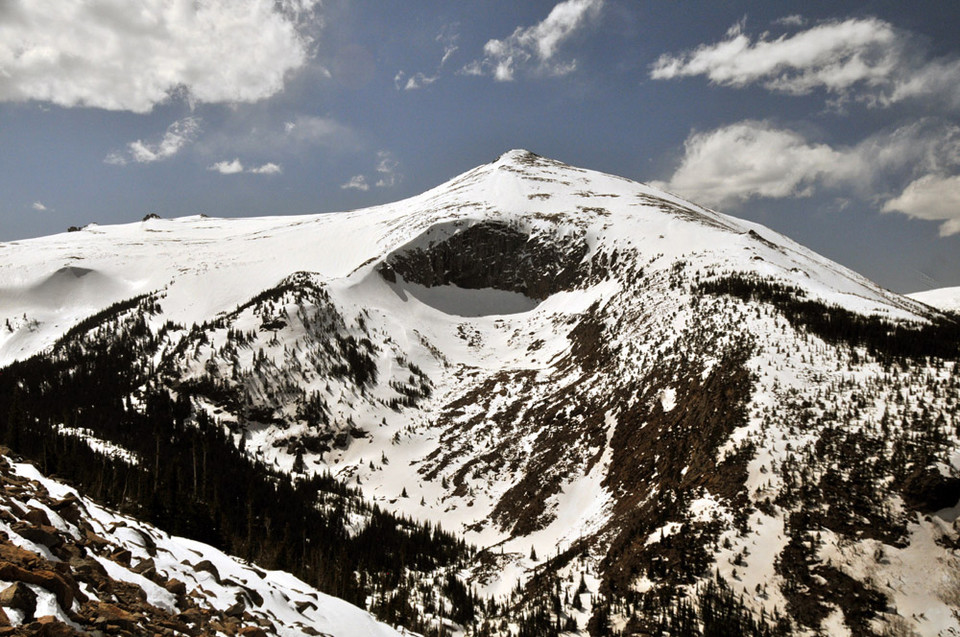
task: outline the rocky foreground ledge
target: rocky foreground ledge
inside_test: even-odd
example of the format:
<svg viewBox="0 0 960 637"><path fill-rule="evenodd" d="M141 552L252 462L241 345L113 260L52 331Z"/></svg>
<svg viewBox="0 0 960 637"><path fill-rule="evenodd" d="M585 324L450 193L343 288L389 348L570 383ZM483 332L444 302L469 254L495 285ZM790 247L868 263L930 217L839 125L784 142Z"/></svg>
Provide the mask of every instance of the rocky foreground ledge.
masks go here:
<svg viewBox="0 0 960 637"><path fill-rule="evenodd" d="M0 455L0 635L72 636L77 635L198 635L222 634L227 636L397 634L361 610L318 592L286 573L263 571L200 543L168 535L148 525L104 509L57 482L43 477L35 467Z"/></svg>

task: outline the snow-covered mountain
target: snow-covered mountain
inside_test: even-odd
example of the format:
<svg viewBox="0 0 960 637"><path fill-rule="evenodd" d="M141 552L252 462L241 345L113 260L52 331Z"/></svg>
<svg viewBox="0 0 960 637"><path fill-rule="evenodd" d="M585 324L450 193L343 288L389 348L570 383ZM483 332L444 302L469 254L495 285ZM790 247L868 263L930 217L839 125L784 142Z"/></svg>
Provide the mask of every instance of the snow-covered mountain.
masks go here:
<svg viewBox="0 0 960 637"><path fill-rule="evenodd" d="M948 287L913 293L906 296L941 310L955 312L960 312L960 287Z"/></svg>
<svg viewBox="0 0 960 637"><path fill-rule="evenodd" d="M369 504L416 523L437 524L474 547L465 557L408 572L411 609L490 634L559 630L694 633L724 619L746 634L959 632L955 507L960 497L958 330L954 317L893 293L761 226L708 210L643 184L574 167L515 150L421 195L395 204L346 213L253 219L161 218L0 245L0 361L9 365L0 375L19 396L8 405L27 425L111 456L129 476L161 474L158 433L110 424L120 418L159 423L157 394L177 403L184 431L219 431L241 455L295 484L327 474ZM452 576L478 602L467 614L454 607L459 584L435 599L416 584ZM112 388L116 419L94 417L103 386ZM204 477L193 445L193 495L202 502ZM387 608L382 589L370 587L368 604ZM68 400L50 388L78 386Z"/></svg>

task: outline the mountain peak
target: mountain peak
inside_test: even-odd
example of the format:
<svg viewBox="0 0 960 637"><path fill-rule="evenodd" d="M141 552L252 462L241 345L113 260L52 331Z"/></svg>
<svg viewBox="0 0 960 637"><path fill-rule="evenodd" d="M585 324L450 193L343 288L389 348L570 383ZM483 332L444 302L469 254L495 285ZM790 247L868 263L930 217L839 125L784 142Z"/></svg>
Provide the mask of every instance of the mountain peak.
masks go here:
<svg viewBox="0 0 960 637"><path fill-rule="evenodd" d="M535 158L540 158L540 156L528 150L519 148L510 150L504 153L497 159L495 163L526 163Z"/></svg>
<svg viewBox="0 0 960 637"><path fill-rule="evenodd" d="M0 440L69 475L143 511L170 510L169 525L212 538L366 603L392 621L432 614L437 626L447 608L453 621L531 632L532 622L571 629L610 624L685 634L697 609L716 608L743 626L779 615L801 635L834 630L844 620L855 635L906 623L919 634L960 634L960 622L941 592L958 592L954 506L960 499L960 422L959 327L953 318L891 293L761 225L737 220L628 179L569 165L517 148L405 201L341 214L128 224L0 246ZM38 508L3 526L9 536L51 538ZM223 586L214 589L240 619L268 602ZM189 565L148 554L139 535L130 551L144 561L143 573ZM238 474L249 507L225 498ZM297 594L294 619L311 610ZM376 562L367 562L372 541L383 547ZM410 586L396 586L390 574L403 573ZM30 363L6 363L40 352Z"/></svg>

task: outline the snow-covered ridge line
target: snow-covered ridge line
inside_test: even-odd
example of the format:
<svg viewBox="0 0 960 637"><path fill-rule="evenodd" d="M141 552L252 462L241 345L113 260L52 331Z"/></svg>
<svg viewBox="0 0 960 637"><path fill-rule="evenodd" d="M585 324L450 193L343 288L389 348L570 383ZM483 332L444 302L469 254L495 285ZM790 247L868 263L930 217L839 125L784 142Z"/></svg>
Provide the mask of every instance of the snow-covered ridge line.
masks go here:
<svg viewBox="0 0 960 637"><path fill-rule="evenodd" d="M960 287L948 287L907 294L908 297L926 304L932 307L945 311L960 313Z"/></svg>
<svg viewBox="0 0 960 637"><path fill-rule="evenodd" d="M863 313L880 313L899 318L923 317L924 307L877 287L856 274L763 227L685 202L673 195L619 177L572 167L522 151L510 151L491 164L480 166L422 194L394 203L352 212L297 216L226 219L195 216L89 228L83 231L0 244L0 364L43 350L80 319L124 298L165 289L164 312L170 320L189 325L228 310L295 271L313 271L330 281L345 280L363 265L381 258L441 224L459 227L483 220L509 223L528 231L564 235L579 234L592 253L631 248L644 258L662 254L665 261L682 258L719 268L779 276L807 290L810 296Z"/></svg>

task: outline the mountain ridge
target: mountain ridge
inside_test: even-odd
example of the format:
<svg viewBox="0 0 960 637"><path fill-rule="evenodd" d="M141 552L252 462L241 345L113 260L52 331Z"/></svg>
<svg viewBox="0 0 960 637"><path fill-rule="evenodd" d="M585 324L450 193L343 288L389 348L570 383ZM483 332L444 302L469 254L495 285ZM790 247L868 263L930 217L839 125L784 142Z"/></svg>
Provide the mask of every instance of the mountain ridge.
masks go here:
<svg viewBox="0 0 960 637"><path fill-rule="evenodd" d="M84 231L2 244L6 267L0 268L0 299L8 310L0 320L15 320L18 310L46 305L66 296L71 306L56 309L42 325L54 320L61 333L86 313L136 294L160 289L178 278L202 278L207 290L203 305L194 300L169 309L175 321L198 321L242 302L295 270L312 270L334 279L345 277L390 246L414 238L416 231L450 222L470 223L471 216L496 219L500 215L523 219L534 228L563 218L567 232L596 220L597 212L607 208L585 204L606 204L628 195L641 199L622 208L643 207L644 200L668 209L668 213L746 235L748 244L779 247L796 266L828 265L826 276L848 281L845 291L895 306L910 303L877 287L851 271L818 256L771 230L684 202L675 196L622 178L571 167L520 149L505 153L493 163L470 170L427 192L399 202L346 213L236 219L219 219L200 216L149 220L116 226L89 226ZM318 240L317 232L352 235L352 250L326 249L328 259L311 255L309 239ZM577 187L575 179L585 186L597 180L610 192L577 191L556 207L563 213L539 213L538 208L552 204L553 186L568 190ZM244 264L244 251L258 252L259 242L275 243L275 253L290 253L288 262ZM0 341L0 361L30 354L52 344L56 331L38 340L38 345L15 348ZM61 294L53 281L67 280L77 266L90 270L79 281L89 284ZM139 256L135 261L118 262L111 256L128 252ZM378 236L368 231L357 233L357 225L384 228ZM906 316L924 315L920 306L905 306ZM683 250L684 236L664 247ZM207 254L217 244L223 246L218 254ZM57 269L48 268L51 262L61 263ZM230 276L217 278L226 269Z"/></svg>
<svg viewBox="0 0 960 637"><path fill-rule="evenodd" d="M915 300L901 297L759 225L726 216L629 180L573 167L523 151L511 151L414 198L361 211L290 218L152 220L0 246L8 260L0 265L1 357L8 365L0 378L21 395L0 405L30 425L40 439L66 435L77 444L127 450L138 462L115 470L140 484L163 471L163 463L136 435L109 424L127 420L153 435L173 403L178 437L213 436L233 463L247 457L271 477L299 484L324 475L392 514L443 528L472 547L442 569L411 570L408 604L422 612L438 601L416 590L430 577L453 577L439 606L479 609L456 616L483 633L557 630L708 633L707 608L720 603L748 634L871 634L903 625L927 635L960 628L948 594L952 547L960 542L950 507L960 499L957 365L960 329L955 319ZM78 283L75 305L54 306L43 296L50 280ZM357 583L373 608L395 613L381 589ZM94 380L118 375L109 392ZM106 393L91 406L86 393Z"/></svg>

